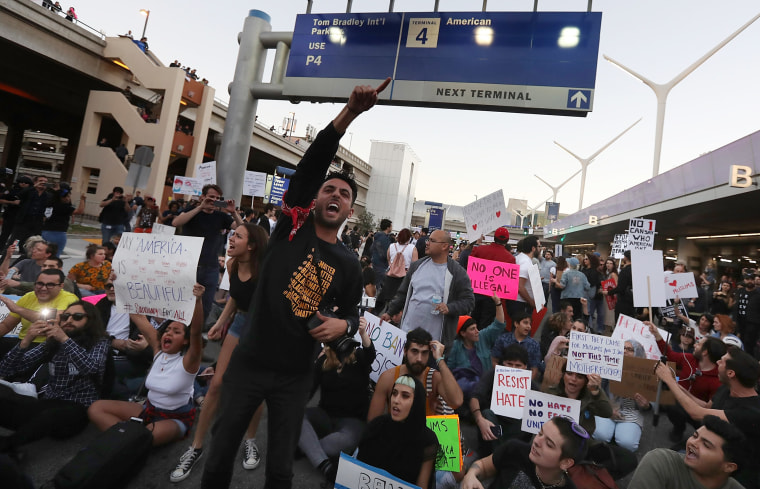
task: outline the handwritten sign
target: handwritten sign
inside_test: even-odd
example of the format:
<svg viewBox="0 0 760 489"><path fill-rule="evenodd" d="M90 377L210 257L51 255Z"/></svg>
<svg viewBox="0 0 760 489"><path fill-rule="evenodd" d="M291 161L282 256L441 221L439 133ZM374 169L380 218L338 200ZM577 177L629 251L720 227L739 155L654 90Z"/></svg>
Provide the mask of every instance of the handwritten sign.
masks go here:
<svg viewBox="0 0 760 489"><path fill-rule="evenodd" d="M517 298L519 282L519 266L514 264L488 260L470 256L468 263L468 268L467 272L471 280L472 287L474 292L488 296L492 296L495 292L501 298L512 300Z"/></svg>
<svg viewBox="0 0 760 489"><path fill-rule="evenodd" d="M366 332L374 344L376 352L375 360L372 365L372 371L369 376L373 381L377 382L379 377L384 371L402 364L404 355L403 347L406 341L406 333L390 323L382 321L379 317L365 311L363 316L368 323ZM357 331L355 339L361 343L361 339Z"/></svg>
<svg viewBox="0 0 760 489"><path fill-rule="evenodd" d="M502 189L464 206L463 211L469 241L475 241L481 236L489 233L504 225L510 225Z"/></svg>
<svg viewBox="0 0 760 489"><path fill-rule="evenodd" d="M648 400L655 401L657 394L658 377L654 374L654 367L657 361L645 358L629 357L625 357L623 363L623 374L620 382L610 381L610 392L620 397L624 397L633 398L636 393L640 394ZM662 390L660 400L661 404L675 404L675 399L672 392L668 390ZM676 366L674 362L667 362L675 371Z"/></svg>
<svg viewBox="0 0 760 489"><path fill-rule="evenodd" d="M21 321L19 321L18 325L10 331L4 336L9 337L13 337L17 338L21 331L23 325ZM2 302L0 302L0 322L6 319L10 312L7 306ZM16 302L20 299L20 296L2 294L6 297Z"/></svg>
<svg viewBox="0 0 760 489"><path fill-rule="evenodd" d="M534 264L528 268L528 275L531 288L532 289L536 312L541 312L546 301L540 276L540 273L537 265Z"/></svg>
<svg viewBox="0 0 760 489"><path fill-rule="evenodd" d="M629 224L627 247L627 249L634 250L652 250L654 246L655 232L655 227L656 221L647 219L630 219Z"/></svg>
<svg viewBox="0 0 760 489"><path fill-rule="evenodd" d="M647 325L637 319L621 314L611 337L622 340L633 339L640 343L644 348L647 358L656 360L660 359L662 355L657 345L655 337L651 334ZM663 330L659 329L660 334L667 343L670 334Z"/></svg>
<svg viewBox="0 0 760 489"><path fill-rule="evenodd" d="M154 223L152 229L152 234L174 235L176 231L175 227L162 224L158 223Z"/></svg>
<svg viewBox="0 0 760 489"><path fill-rule="evenodd" d="M666 297L667 299L684 298L697 298L698 294L694 276L694 273L672 273L664 275L665 291Z"/></svg>
<svg viewBox="0 0 760 489"><path fill-rule="evenodd" d="M617 286L617 284L614 278L610 278L601 282L602 290L608 290ZM617 296L607 295L605 297L608 309L612 311L615 309L616 304L617 300Z"/></svg>
<svg viewBox="0 0 760 489"><path fill-rule="evenodd" d="M567 360L566 356L552 355L546 363L546 367L542 381L541 390L544 391L550 387L558 385L559 382L563 375L562 369L565 367Z"/></svg>
<svg viewBox="0 0 760 489"><path fill-rule="evenodd" d="M622 373L624 341L600 335L571 331L568 355L567 371L588 375L597 374L603 378L620 381Z"/></svg>
<svg viewBox="0 0 760 489"><path fill-rule="evenodd" d="M347 455L341 452L335 484L335 489L420 489L419 487L395 477L386 471L372 466Z"/></svg>
<svg viewBox="0 0 760 489"><path fill-rule="evenodd" d="M172 191L173 193L194 196L200 196L202 193L202 189L203 185L200 179L181 176L175 176Z"/></svg>
<svg viewBox="0 0 760 489"><path fill-rule="evenodd" d="M124 233L113 259L113 269L117 277L114 281L117 309L123 312L149 315L181 322L186 325L190 323L195 305L195 298L191 292L196 281L196 272L203 241L201 237L129 233Z"/></svg>
<svg viewBox="0 0 760 489"><path fill-rule="evenodd" d="M216 184L216 176L217 172L216 165L216 161L211 161L209 162L198 164L196 173L197 177L203 185L212 184Z"/></svg>
<svg viewBox="0 0 760 489"><path fill-rule="evenodd" d="M631 266L634 307L660 307L665 306L666 299L664 288L660 286L663 275L663 255L661 250L647 250L633 249L631 252Z"/></svg>
<svg viewBox="0 0 760 489"><path fill-rule="evenodd" d="M617 259L621 259L624 257L624 253L627 248L628 242L628 233L624 234L615 234L610 254L613 258Z"/></svg>
<svg viewBox="0 0 760 489"><path fill-rule="evenodd" d="M443 415L441 416L430 416L426 417L427 427L435 433L438 439L441 451L445 455L436 460L435 469L444 471L457 472L461 470L463 460L461 448L459 419L459 415Z"/></svg>
<svg viewBox="0 0 760 489"><path fill-rule="evenodd" d="M543 393L531 390L527 392L525 405L522 414L522 421L521 430L524 432L537 434L540 430L544 423L557 416L562 416L569 417L578 422L580 417L581 405L580 400L571 399Z"/></svg>
<svg viewBox="0 0 760 489"><path fill-rule="evenodd" d="M678 316L676 312L676 305L674 300L667 299L665 306L659 308L662 317L673 320L675 320ZM685 305L683 301L680 301L677 305L681 315L688 317L688 313Z"/></svg>
<svg viewBox="0 0 760 489"><path fill-rule="evenodd" d="M242 195L255 196L260 196L262 197L266 195L266 189L267 177L266 173L253 171L245 171L243 189Z"/></svg>
<svg viewBox="0 0 760 489"><path fill-rule="evenodd" d="M529 370L515 369L497 365L495 371L491 403L491 409L495 414L512 418L517 419L521 418L525 401L525 394L531 387L532 372Z"/></svg>

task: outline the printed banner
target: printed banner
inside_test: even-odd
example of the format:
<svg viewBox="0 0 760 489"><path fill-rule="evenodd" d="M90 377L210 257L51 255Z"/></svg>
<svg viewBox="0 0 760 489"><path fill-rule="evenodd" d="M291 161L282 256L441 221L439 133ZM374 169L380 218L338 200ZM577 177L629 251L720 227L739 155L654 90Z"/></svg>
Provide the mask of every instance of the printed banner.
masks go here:
<svg viewBox="0 0 760 489"><path fill-rule="evenodd" d="M640 343L644 348L648 359L659 360L662 355L654 337L649 331L649 328L642 322L634 318L621 314L611 337L622 340L633 339ZM661 335L666 342L669 340L670 335L668 332L658 328Z"/></svg>
<svg viewBox="0 0 760 489"><path fill-rule="evenodd" d="M671 273L664 276L666 299L684 298L697 298L698 294L694 276L694 273Z"/></svg>
<svg viewBox="0 0 760 489"><path fill-rule="evenodd" d="M483 259L470 256L468 262L468 268L467 272L471 280L472 287L474 292L488 296L492 296L495 292L502 299L516 300L518 294L519 280L519 265Z"/></svg>
<svg viewBox="0 0 760 489"><path fill-rule="evenodd" d="M437 207L430 207L427 218L428 218L427 226L429 229L430 234L435 230L443 229L445 213L445 209Z"/></svg>
<svg viewBox="0 0 760 489"><path fill-rule="evenodd" d="M421 489L415 485L402 480L392 475L386 471L359 461L341 452L335 484L335 489ZM436 474L431 474L432 478Z"/></svg>
<svg viewBox="0 0 760 489"><path fill-rule="evenodd" d="M580 400L576 400L543 393L538 391L529 390L526 395L526 400L522 415L522 420L521 431L529 433L537 434L540 430L544 423L557 416L564 416L569 417L578 422L580 418L581 404Z"/></svg>
<svg viewBox="0 0 760 489"><path fill-rule="evenodd" d="M271 181L271 186L268 198L268 202L274 205L281 206L282 204L282 197L287 190L289 185L289 179L277 176L274 176Z"/></svg>
<svg viewBox="0 0 760 489"><path fill-rule="evenodd" d="M178 194L194 196L198 196L202 195L202 190L203 184L199 179L181 176L175 176L172 191L173 193Z"/></svg>
<svg viewBox="0 0 760 489"><path fill-rule="evenodd" d="M656 220L640 219L630 219L629 224L627 247L626 249L635 250L653 250L654 246Z"/></svg>
<svg viewBox="0 0 760 489"><path fill-rule="evenodd" d="M372 365L372 371L370 374L370 379L377 383L379 377L384 371L402 364L404 355L403 347L406 341L406 333L390 323L382 321L379 317L365 311L363 316L367 321L367 333L374 345L376 350L376 355L375 360ZM361 338L358 331L354 338L361 343Z"/></svg>
<svg viewBox="0 0 760 489"><path fill-rule="evenodd" d="M188 325L191 320L195 305L195 296L191 293L196 281L197 266L204 238L188 236L175 236L156 234L124 233L113 259L113 271L117 274L114 281L117 309L123 312L149 315L181 322Z"/></svg>
<svg viewBox="0 0 760 489"><path fill-rule="evenodd" d="M604 378L617 381L621 380L624 341L600 335L571 331L569 345L567 370L587 375L592 374L597 374Z"/></svg>
<svg viewBox="0 0 760 489"><path fill-rule="evenodd" d="M610 255L616 259L622 259L624 256L624 252L627 248L628 238L628 234L615 234Z"/></svg>
<svg viewBox="0 0 760 489"><path fill-rule="evenodd" d="M216 184L216 178L217 172L216 165L216 161L209 161L211 162L202 163L197 166L196 177L201 181L203 185L210 184Z"/></svg>
<svg viewBox="0 0 760 489"><path fill-rule="evenodd" d="M471 242L477 240L481 235L485 235L493 231L502 226L510 224L502 190L499 190L493 193L466 205L463 209L468 238Z"/></svg>
<svg viewBox="0 0 760 489"><path fill-rule="evenodd" d="M531 289L532 289L536 312L540 312L545 304L546 300L544 293L539 271L538 266L535 264L528 268L529 281Z"/></svg>
<svg viewBox="0 0 760 489"><path fill-rule="evenodd" d="M245 171L243 189L242 194L250 196L258 196L262 197L266 195L267 174L262 172L250 171Z"/></svg>
<svg viewBox="0 0 760 489"><path fill-rule="evenodd" d="M436 460L435 469L444 471L457 472L461 471L463 459L461 449L460 436L459 415L443 415L441 416L430 416L426 417L427 427L431 429L436 435L439 442L440 448L444 455Z"/></svg>
<svg viewBox="0 0 760 489"><path fill-rule="evenodd" d="M617 296L606 295L605 297L608 309L614 311L616 304L617 300ZM616 281L612 278L600 282L603 290L608 290L617 286Z"/></svg>
<svg viewBox="0 0 760 489"><path fill-rule="evenodd" d="M624 357L623 366L623 374L620 382L610 381L610 392L620 397L624 397L633 398L636 393L640 394L652 403L656 400L657 393L658 379L654 371L654 367L657 361L645 358L629 357ZM675 399L671 391L663 389L661 392L660 403L666 405L670 405L675 404ZM667 362L675 371L676 367L674 362Z"/></svg>
<svg viewBox="0 0 760 489"><path fill-rule="evenodd" d="M522 415L525 404L525 393L531 389L532 371L505 367L500 365L496 365L495 370L491 403L491 409L495 414L516 419L520 419Z"/></svg>
<svg viewBox="0 0 760 489"><path fill-rule="evenodd" d="M661 307L665 306L666 300L664 287L660 286L663 275L663 255L661 250L645 250L633 249L631 252L631 266L634 307Z"/></svg>

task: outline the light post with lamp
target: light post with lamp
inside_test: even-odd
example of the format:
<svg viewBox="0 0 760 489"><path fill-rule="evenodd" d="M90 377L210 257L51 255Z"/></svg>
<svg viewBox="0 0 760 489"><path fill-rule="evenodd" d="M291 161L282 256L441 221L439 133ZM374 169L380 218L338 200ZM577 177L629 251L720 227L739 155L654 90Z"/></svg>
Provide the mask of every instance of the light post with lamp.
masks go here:
<svg viewBox="0 0 760 489"><path fill-rule="evenodd" d="M145 16L145 18L144 27L142 33L141 39L146 37L146 31L150 13L150 10L145 9L141 9L139 13Z"/></svg>

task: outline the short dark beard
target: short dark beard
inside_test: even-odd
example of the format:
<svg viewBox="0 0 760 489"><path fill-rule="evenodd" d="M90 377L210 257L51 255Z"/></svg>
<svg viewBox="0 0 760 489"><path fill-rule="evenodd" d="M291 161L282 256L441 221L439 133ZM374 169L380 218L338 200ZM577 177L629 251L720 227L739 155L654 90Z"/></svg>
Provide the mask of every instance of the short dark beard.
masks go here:
<svg viewBox="0 0 760 489"><path fill-rule="evenodd" d="M408 372L413 376L416 377L420 375L424 370L425 369L425 365L421 365L423 366L418 370L409 363L407 358L405 356L404 358L404 364L407 368Z"/></svg>

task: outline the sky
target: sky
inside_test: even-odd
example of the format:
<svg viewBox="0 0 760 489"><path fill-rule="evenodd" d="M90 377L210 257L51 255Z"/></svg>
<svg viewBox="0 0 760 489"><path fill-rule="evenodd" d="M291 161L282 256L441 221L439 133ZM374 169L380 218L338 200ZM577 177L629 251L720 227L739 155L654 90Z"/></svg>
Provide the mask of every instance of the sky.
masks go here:
<svg viewBox="0 0 760 489"><path fill-rule="evenodd" d="M651 178L654 149L657 102L651 88L602 58L606 54L655 82L665 84L760 12L758 0L593 0L592 10L603 14L593 111L586 118L460 110L378 106L356 120L341 143L368 162L371 140L407 142L421 160L415 198L462 205L503 188L505 198L527 199L532 208L553 194L534 174L557 186L581 168L579 162L552 142L557 141L581 157L588 157L641 117L642 121L609 147L589 167L584 200L585 207ZM250 9L262 10L271 16L273 31L293 31L296 15L306 11L307 0L248 1L226 0L215 2L192 0L124 0L106 3L101 0L73 0L80 20L112 36L131 30L136 38L142 31L145 19L139 9L151 10L146 34L151 50L167 65L175 59L194 68L217 89L217 97L227 101L227 86L232 81L238 52L237 36ZM757 50L760 41L759 19L672 89L667 100L660 169L662 173L760 129L760 90L756 89L760 75ZM280 125L289 112L296 112L297 132L302 134L308 123L321 129L339 112L340 105L261 100L258 105L259 123ZM559 191L560 213L577 211L581 181L578 175ZM586 11L588 0L538 0L538 11ZM532 11L533 0L490 0L487 11ZM465 12L482 10L482 0L440 0L439 11ZM434 0L396 0L394 11L432 12ZM387 12L389 1L354 0L352 12ZM314 0L312 13L343 13L346 1ZM273 51L263 79L269 81Z"/></svg>

